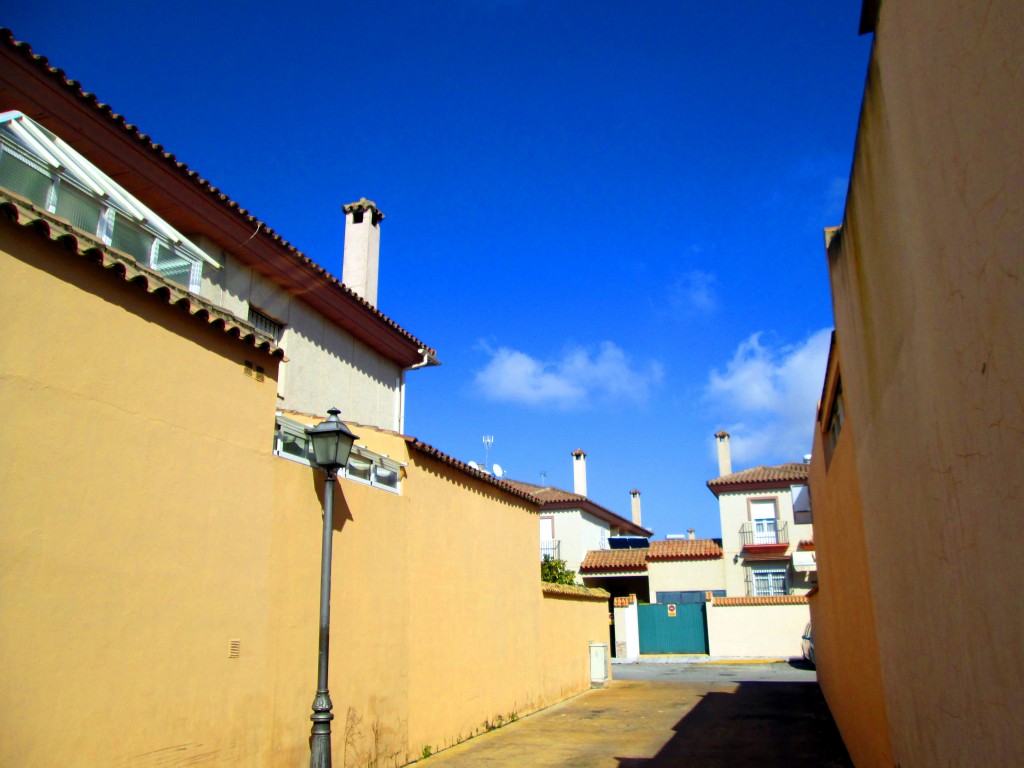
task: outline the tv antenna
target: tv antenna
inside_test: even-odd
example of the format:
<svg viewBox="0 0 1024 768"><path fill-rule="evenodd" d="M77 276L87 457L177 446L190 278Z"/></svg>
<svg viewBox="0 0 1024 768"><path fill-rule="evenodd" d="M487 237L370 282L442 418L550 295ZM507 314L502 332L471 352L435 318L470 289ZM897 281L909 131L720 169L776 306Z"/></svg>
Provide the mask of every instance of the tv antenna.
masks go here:
<svg viewBox="0 0 1024 768"><path fill-rule="evenodd" d="M546 480L548 472L544 471L540 472L541 481L541 485L543 486Z"/></svg>
<svg viewBox="0 0 1024 768"><path fill-rule="evenodd" d="M494 437L491 435L485 435L482 437L482 441L485 448L485 460L483 465L485 468L488 464L488 458L489 450L494 441Z"/></svg>

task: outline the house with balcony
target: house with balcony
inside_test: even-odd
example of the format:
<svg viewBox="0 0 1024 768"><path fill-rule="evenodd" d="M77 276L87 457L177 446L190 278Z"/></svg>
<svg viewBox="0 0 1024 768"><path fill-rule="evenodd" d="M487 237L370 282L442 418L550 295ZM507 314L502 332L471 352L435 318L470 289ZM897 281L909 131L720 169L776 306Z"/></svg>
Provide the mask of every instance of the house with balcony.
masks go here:
<svg viewBox="0 0 1024 768"><path fill-rule="evenodd" d="M728 432L717 433L720 476L706 483L719 502L725 572L725 588L728 596L763 597L806 594L812 587L816 567L808 483L808 464L795 462L772 466L760 466L732 473Z"/></svg>
<svg viewBox="0 0 1024 768"><path fill-rule="evenodd" d="M567 568L579 574L582 563L589 550L606 550L614 546L626 547L632 538L637 545L653 536L653 532L641 526L640 490L631 491L631 521L598 504L587 497L586 470L586 453L580 448L572 452L574 474L574 492L518 481L508 481L513 485L534 498L539 508L539 559L547 558L564 560Z"/></svg>

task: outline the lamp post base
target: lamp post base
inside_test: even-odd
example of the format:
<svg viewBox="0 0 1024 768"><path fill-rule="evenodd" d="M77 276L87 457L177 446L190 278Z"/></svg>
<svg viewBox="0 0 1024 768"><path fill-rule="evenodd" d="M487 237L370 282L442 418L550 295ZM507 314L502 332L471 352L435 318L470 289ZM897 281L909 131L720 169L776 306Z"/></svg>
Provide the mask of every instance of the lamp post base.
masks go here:
<svg viewBox="0 0 1024 768"><path fill-rule="evenodd" d="M333 707L328 690L317 690L312 708L314 713L309 717L313 722L311 733L311 747L310 768L331 768L332 764L331 749L331 722L334 717L331 711Z"/></svg>

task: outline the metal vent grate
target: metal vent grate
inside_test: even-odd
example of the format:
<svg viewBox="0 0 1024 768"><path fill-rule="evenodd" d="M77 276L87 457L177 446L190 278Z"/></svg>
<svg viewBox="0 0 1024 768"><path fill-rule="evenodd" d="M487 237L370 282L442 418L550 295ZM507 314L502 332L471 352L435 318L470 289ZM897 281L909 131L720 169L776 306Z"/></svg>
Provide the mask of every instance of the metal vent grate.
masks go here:
<svg viewBox="0 0 1024 768"><path fill-rule="evenodd" d="M229 645L229 659L236 659L240 657L240 646L241 642L240 639L231 639Z"/></svg>

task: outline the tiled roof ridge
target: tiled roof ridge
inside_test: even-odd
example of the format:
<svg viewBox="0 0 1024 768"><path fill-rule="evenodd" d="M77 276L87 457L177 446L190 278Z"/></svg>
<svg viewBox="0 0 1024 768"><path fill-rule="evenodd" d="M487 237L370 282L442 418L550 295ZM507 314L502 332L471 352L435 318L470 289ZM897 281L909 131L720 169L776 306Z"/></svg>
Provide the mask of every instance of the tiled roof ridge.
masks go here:
<svg viewBox="0 0 1024 768"><path fill-rule="evenodd" d="M650 542L647 557L647 562L720 559L724 556L720 540L714 539L671 539L669 540L659 540Z"/></svg>
<svg viewBox="0 0 1024 768"><path fill-rule="evenodd" d="M768 606L775 605L791 605L808 604L808 599L806 595L778 595L776 596L744 597L711 597L712 605L718 607Z"/></svg>
<svg viewBox="0 0 1024 768"><path fill-rule="evenodd" d="M534 504L538 504L536 497L518 488L509 481L496 478L490 474L474 468L463 462L412 436L400 435L409 445L426 455L458 470L476 479L481 480L510 494Z"/></svg>
<svg viewBox="0 0 1024 768"><path fill-rule="evenodd" d="M124 281L144 287L147 293L156 296L162 294L170 306L183 306L192 317L206 320L210 325L219 327L227 334L282 360L287 359L282 348L276 345L271 337L240 318L165 278L153 270L140 264L132 257L119 251L59 218L4 190L0 190L0 209L13 223L25 228L32 228L41 236L62 246L75 255L92 260L104 269L121 276Z"/></svg>
<svg viewBox="0 0 1024 768"><path fill-rule="evenodd" d="M549 582L542 582L542 594L547 595L553 595L578 598L582 599L606 601L611 597L610 593L601 588L587 587L586 586L558 584Z"/></svg>
<svg viewBox="0 0 1024 768"><path fill-rule="evenodd" d="M85 102L162 161L171 164L192 183L205 191L216 203L225 206L252 226L257 234L262 232L303 266L311 270L405 338L436 357L436 350L428 346L347 286L340 280L296 248L275 231L190 168L141 131L136 125L129 123L123 115L116 113L110 105L100 102L96 95L83 90L79 81L68 78L63 69L51 66L47 57L33 52L31 46L26 42L15 40L12 30L0 27L0 44L6 44L16 50L32 63L42 69L75 97Z"/></svg>
<svg viewBox="0 0 1024 768"><path fill-rule="evenodd" d="M809 469L808 465L802 462L785 462L778 465L761 465L725 475L707 481L708 487L715 487L719 486L777 482L782 483L794 480L807 479Z"/></svg>
<svg viewBox="0 0 1024 768"><path fill-rule="evenodd" d="M580 573L638 572L647 571L647 548L642 549L624 549L590 550L585 554L584 559L579 568Z"/></svg>
<svg viewBox="0 0 1024 768"><path fill-rule="evenodd" d="M541 486L518 480L508 480L508 482L517 486L522 490L532 495L538 505L552 505L577 504L582 509L590 511L600 510L599 514L610 515L627 526L638 528L643 531L649 536L654 534L647 529L637 525L627 518L606 508L590 499L586 496L551 486ZM640 536L646 534L630 533L624 535L633 535ZM549 507L553 509L563 508L561 507Z"/></svg>

